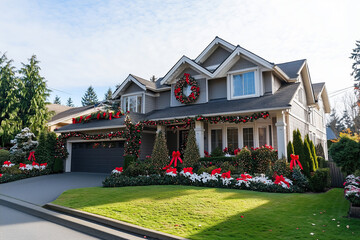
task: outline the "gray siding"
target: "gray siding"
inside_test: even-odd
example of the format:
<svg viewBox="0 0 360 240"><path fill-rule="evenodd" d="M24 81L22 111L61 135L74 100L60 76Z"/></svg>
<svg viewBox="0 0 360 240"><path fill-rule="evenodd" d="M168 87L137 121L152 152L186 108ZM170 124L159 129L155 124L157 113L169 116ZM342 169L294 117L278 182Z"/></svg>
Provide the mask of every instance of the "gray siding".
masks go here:
<svg viewBox="0 0 360 240"><path fill-rule="evenodd" d="M263 77L264 93L272 93L272 73L270 72L263 72L263 76L261 77Z"/></svg>
<svg viewBox="0 0 360 240"><path fill-rule="evenodd" d="M156 133L155 135L155 131L154 133L142 133L141 141L142 143L140 147L140 159L145 159L147 155L151 155L155 139Z"/></svg>
<svg viewBox="0 0 360 240"><path fill-rule="evenodd" d="M160 92L160 96L158 97L156 97L156 109L163 109L169 107L170 107L170 97L171 91L167 91L165 92Z"/></svg>
<svg viewBox="0 0 360 240"><path fill-rule="evenodd" d="M200 94L196 102L192 104L206 103L206 79L197 79L197 81L199 84L200 90ZM178 101L175 97L174 94L171 94L171 107L183 106L183 104ZM175 84L172 84L171 87L171 93L175 92L174 91L174 88Z"/></svg>
<svg viewBox="0 0 360 240"><path fill-rule="evenodd" d="M281 80L276 77L274 77L273 89L273 93L275 93L281 86Z"/></svg>
<svg viewBox="0 0 360 240"><path fill-rule="evenodd" d="M202 66L207 67L209 66L221 64L231 53L226 50L223 48L219 46L204 62L202 65Z"/></svg>
<svg viewBox="0 0 360 240"><path fill-rule="evenodd" d="M227 93L226 78L218 78L220 79L216 79L208 80L208 99L210 100L214 99L227 98Z"/></svg>
<svg viewBox="0 0 360 240"><path fill-rule="evenodd" d="M186 73L187 73L191 75L191 76L200 75L201 75L201 73L189 67L187 68L180 73L176 78L177 79L179 79L183 77L185 72Z"/></svg>
<svg viewBox="0 0 360 240"><path fill-rule="evenodd" d="M131 83L126 89L123 93L123 94L121 95L126 94L142 91L143 92L144 90L134 83Z"/></svg>
<svg viewBox="0 0 360 240"><path fill-rule="evenodd" d="M244 69L254 67L258 66L257 65L251 62L244 59L245 58L240 58L230 69L229 71L241 70Z"/></svg>
<svg viewBox="0 0 360 240"><path fill-rule="evenodd" d="M152 96L145 95L145 113L151 112L152 111L156 109L156 97L152 97Z"/></svg>

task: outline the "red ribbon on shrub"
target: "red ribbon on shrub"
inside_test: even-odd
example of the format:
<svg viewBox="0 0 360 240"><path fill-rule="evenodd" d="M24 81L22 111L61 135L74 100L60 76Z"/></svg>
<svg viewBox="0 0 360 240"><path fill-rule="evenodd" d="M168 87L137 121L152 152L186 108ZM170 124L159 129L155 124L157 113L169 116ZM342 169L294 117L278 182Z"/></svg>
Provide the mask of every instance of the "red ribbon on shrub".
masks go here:
<svg viewBox="0 0 360 240"><path fill-rule="evenodd" d="M230 176L231 172L232 171L229 171L221 174L223 175L220 177L224 178L222 179L231 178L231 174Z"/></svg>
<svg viewBox="0 0 360 240"><path fill-rule="evenodd" d="M45 166L46 168L47 164L48 163L41 163L40 166Z"/></svg>
<svg viewBox="0 0 360 240"><path fill-rule="evenodd" d="M179 160L182 164L182 159L180 157L181 155L179 151L173 151L172 155L172 159L169 165L170 167L174 161L174 165L176 168L177 164L177 160Z"/></svg>
<svg viewBox="0 0 360 240"><path fill-rule="evenodd" d="M26 164L22 163L19 163L19 168L26 168Z"/></svg>
<svg viewBox="0 0 360 240"><path fill-rule="evenodd" d="M28 158L29 161L36 161L34 153L36 152L32 151L31 151Z"/></svg>
<svg viewBox="0 0 360 240"><path fill-rule="evenodd" d="M303 169L303 168L299 160L299 155L297 155L291 154L290 157L291 157L290 168L292 171L294 166L295 168L296 164L297 166L298 164L301 169L302 171Z"/></svg>
<svg viewBox="0 0 360 240"><path fill-rule="evenodd" d="M188 173L193 174L193 168L191 167L187 167L189 168L185 168L183 169L184 173L190 172Z"/></svg>
<svg viewBox="0 0 360 240"><path fill-rule="evenodd" d="M115 170L120 171L118 172L123 172L123 167L116 167Z"/></svg>
<svg viewBox="0 0 360 240"><path fill-rule="evenodd" d="M177 169L175 168L171 168L171 167L167 169L166 172L168 173L173 172L171 173L177 174Z"/></svg>
<svg viewBox="0 0 360 240"><path fill-rule="evenodd" d="M275 182L273 183L277 184L281 184L281 182L285 183L289 188L290 186L289 181L288 183L282 175L279 176L276 176Z"/></svg>
<svg viewBox="0 0 360 240"><path fill-rule="evenodd" d="M11 161L6 161L2 164L5 165L9 166L11 163Z"/></svg>
<svg viewBox="0 0 360 240"><path fill-rule="evenodd" d="M36 163L34 160L32 163L32 166L39 166L39 163Z"/></svg>
<svg viewBox="0 0 360 240"><path fill-rule="evenodd" d="M217 169L212 170L211 174L212 176L216 174L220 174L221 170L221 168L217 168Z"/></svg>
<svg viewBox="0 0 360 240"><path fill-rule="evenodd" d="M237 178L238 182L240 180L245 181L249 181L247 180L252 178L253 177L248 174L241 174L241 178Z"/></svg>

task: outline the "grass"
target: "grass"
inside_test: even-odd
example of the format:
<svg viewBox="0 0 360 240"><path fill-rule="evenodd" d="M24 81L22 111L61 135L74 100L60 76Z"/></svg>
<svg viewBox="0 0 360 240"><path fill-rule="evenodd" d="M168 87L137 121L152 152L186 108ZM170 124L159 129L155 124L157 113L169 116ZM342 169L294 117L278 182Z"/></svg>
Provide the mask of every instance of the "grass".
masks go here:
<svg viewBox="0 0 360 240"><path fill-rule="evenodd" d="M106 188L91 188L77 189L66 191L52 203L97 214L164 232L192 239L348 239L360 239L360 219L350 219L346 217L349 206L343 195L343 189L333 189L325 193L315 194L291 194L267 193L239 190L195 187L185 186L140 186L138 187Z"/></svg>

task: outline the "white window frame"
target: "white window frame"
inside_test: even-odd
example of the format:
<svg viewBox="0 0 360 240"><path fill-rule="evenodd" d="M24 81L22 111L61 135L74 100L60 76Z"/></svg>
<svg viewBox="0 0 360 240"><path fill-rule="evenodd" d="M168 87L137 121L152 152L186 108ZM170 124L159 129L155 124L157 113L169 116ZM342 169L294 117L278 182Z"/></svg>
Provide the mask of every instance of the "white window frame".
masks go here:
<svg viewBox="0 0 360 240"><path fill-rule="evenodd" d="M256 128L257 128L257 147L261 147L260 144L259 134L259 130L258 129L261 128L265 128L266 130L266 143L264 144L270 145L270 141L269 126L271 124L265 124L259 123L261 124L257 124Z"/></svg>
<svg viewBox="0 0 360 240"><path fill-rule="evenodd" d="M258 67L252 67L254 68L250 68L239 70L228 72L228 74L229 74L227 79L228 81L228 99L232 100L235 99L242 99L247 98L256 97L260 96L260 72ZM253 94L238 96L233 96L234 90L233 82L233 78L236 74L237 75L248 73L249 72L254 72L254 79L255 89L255 93Z"/></svg>
<svg viewBox="0 0 360 240"><path fill-rule="evenodd" d="M134 92L136 93L125 94L121 96L121 100L122 108L125 112L126 108L124 107L125 105L125 98L130 97L136 97L136 113L145 113L145 93L143 92ZM137 103L139 95L142 98L141 103L141 112L138 112L138 103ZM129 100L128 103L129 105Z"/></svg>

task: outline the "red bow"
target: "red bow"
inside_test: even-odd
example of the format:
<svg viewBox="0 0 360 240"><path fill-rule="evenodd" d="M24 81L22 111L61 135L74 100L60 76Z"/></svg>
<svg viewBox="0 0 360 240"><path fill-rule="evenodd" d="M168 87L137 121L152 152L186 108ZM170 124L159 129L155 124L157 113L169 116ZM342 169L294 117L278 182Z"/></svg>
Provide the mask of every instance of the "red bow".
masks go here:
<svg viewBox="0 0 360 240"><path fill-rule="evenodd" d="M39 166L39 163L36 163L34 160L32 163L32 166Z"/></svg>
<svg viewBox="0 0 360 240"><path fill-rule="evenodd" d="M109 120L112 120L112 112L110 112L109 115Z"/></svg>
<svg viewBox="0 0 360 240"><path fill-rule="evenodd" d="M6 161L2 164L4 165L8 165L8 166L12 163L10 161Z"/></svg>
<svg viewBox="0 0 360 240"><path fill-rule="evenodd" d="M290 184L286 181L282 175L278 176L276 176L276 179L274 183L277 184L281 184L281 182L285 183L289 188L290 186Z"/></svg>
<svg viewBox="0 0 360 240"><path fill-rule="evenodd" d="M116 167L115 170L120 171L118 172L123 172L123 167Z"/></svg>
<svg viewBox="0 0 360 240"><path fill-rule="evenodd" d="M186 77L186 81L188 85L189 83L189 78L190 74L186 73L184 73L184 76Z"/></svg>
<svg viewBox="0 0 360 240"><path fill-rule="evenodd" d="M221 176L223 179L227 178L231 178L231 174L230 176L231 172L232 171L229 171L221 174L223 175Z"/></svg>
<svg viewBox="0 0 360 240"><path fill-rule="evenodd" d="M72 123L75 124L76 124L76 119L74 118L72 118Z"/></svg>
<svg viewBox="0 0 360 240"><path fill-rule="evenodd" d="M48 163L41 163L40 166L45 166L46 168L47 164Z"/></svg>
<svg viewBox="0 0 360 240"><path fill-rule="evenodd" d="M237 178L238 182L239 180L248 181L248 179L251 179L253 177L247 174L241 174L241 178Z"/></svg>
<svg viewBox="0 0 360 240"><path fill-rule="evenodd" d="M177 174L177 169L175 168L171 168L171 167L166 170L167 173L171 173L171 172L175 174Z"/></svg>
<svg viewBox="0 0 360 240"><path fill-rule="evenodd" d="M172 155L172 159L169 165L170 167L174 161L174 165L176 168L177 164L177 160L179 160L182 164L182 159L180 157L181 155L179 151L173 151Z"/></svg>
<svg viewBox="0 0 360 240"><path fill-rule="evenodd" d="M31 161L36 161L34 153L36 152L32 151L31 151L29 155L28 160L30 161L33 160Z"/></svg>
<svg viewBox="0 0 360 240"><path fill-rule="evenodd" d="M298 164L301 169L302 171L303 169L303 168L299 160L299 155L297 155L291 154L290 157L291 157L290 168L292 171L294 166L295 168L296 164L297 166Z"/></svg>
<svg viewBox="0 0 360 240"><path fill-rule="evenodd" d="M192 170L193 172L193 168L191 167L187 167L189 168L185 168L183 169L184 173L190 172L188 173L193 174Z"/></svg>
<svg viewBox="0 0 360 240"><path fill-rule="evenodd" d="M20 163L19 166L21 168L25 168L26 166L26 164L22 163Z"/></svg>
<svg viewBox="0 0 360 240"><path fill-rule="evenodd" d="M216 174L220 174L221 170L221 168L217 168L217 169L212 170L211 174L212 176Z"/></svg>
<svg viewBox="0 0 360 240"><path fill-rule="evenodd" d="M91 118L91 115L89 115L84 119L87 120Z"/></svg>

